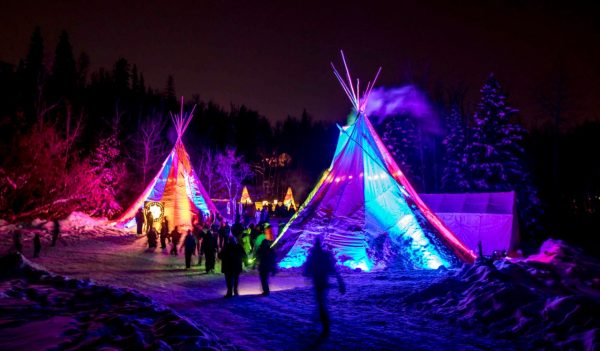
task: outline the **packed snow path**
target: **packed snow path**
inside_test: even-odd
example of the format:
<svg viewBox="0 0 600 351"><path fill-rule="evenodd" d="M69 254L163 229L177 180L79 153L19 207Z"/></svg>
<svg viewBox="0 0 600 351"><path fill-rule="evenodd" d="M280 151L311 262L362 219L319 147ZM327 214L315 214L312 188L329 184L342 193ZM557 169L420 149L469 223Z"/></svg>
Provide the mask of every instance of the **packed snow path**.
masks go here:
<svg viewBox="0 0 600 351"><path fill-rule="evenodd" d="M176 311L201 327L207 328L225 341L246 350L300 350L307 349L330 350L488 350L519 349L516 344L487 338L448 323L400 306L398 299L407 294L419 291L447 274L435 271L366 273L343 275L347 285L347 293L341 296L335 288L329 293L332 324L331 336L326 341L318 342L319 326L309 281L295 273L281 272L271 280L272 294L268 297L261 297L259 280L256 272L243 273L240 279L240 297L224 300L225 286L222 274L204 274L203 266L195 266L190 270L185 269L182 253L177 258L161 251L148 252L145 238L117 237L85 239L76 243L60 243L54 248L45 247L40 258L34 260L54 272L78 278L87 278L100 283L136 289Z"/></svg>

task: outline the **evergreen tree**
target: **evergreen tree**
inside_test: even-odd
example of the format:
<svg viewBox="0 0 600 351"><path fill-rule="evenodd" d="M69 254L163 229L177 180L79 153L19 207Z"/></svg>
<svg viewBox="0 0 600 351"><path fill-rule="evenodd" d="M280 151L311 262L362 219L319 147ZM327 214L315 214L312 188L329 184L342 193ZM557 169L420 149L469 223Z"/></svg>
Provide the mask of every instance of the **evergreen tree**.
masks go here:
<svg viewBox="0 0 600 351"><path fill-rule="evenodd" d="M62 31L59 38L55 53L55 57L52 68L52 74L50 80L50 95L53 100L64 99L71 99L77 86L78 76L76 64L73 53L72 47L70 43L68 34L66 31Z"/></svg>
<svg viewBox="0 0 600 351"><path fill-rule="evenodd" d="M463 159L465 148L465 126L463 118L457 106L453 106L450 111L446 116L446 122L447 134L443 141L444 149L445 147L444 167L442 179L442 186L445 191L452 192L460 191L460 185L464 178L464 164Z"/></svg>
<svg viewBox="0 0 600 351"><path fill-rule="evenodd" d="M120 153L120 143L116 132L106 137L101 139L97 147L90 160L91 171L95 177L95 181L90 190L90 195L87 200L88 212L96 216L101 216L112 217L123 209L116 200L117 193L119 189L119 185L125 173L125 168Z"/></svg>
<svg viewBox="0 0 600 351"><path fill-rule="evenodd" d="M420 155L419 145L421 145L421 138L414 121L410 115L404 114L387 117L380 126L380 131L384 144L413 186L418 190L423 190L424 185L423 166Z"/></svg>
<svg viewBox="0 0 600 351"><path fill-rule="evenodd" d="M462 183L464 189L470 191L503 191L511 189L523 179L524 170L523 165L524 154L523 141L525 131L521 126L511 121L517 111L507 104L507 98L503 93L499 83L492 73L489 77L481 90L481 99L477 106L476 112L473 119L473 125L470 131L470 140L465 149L465 162L468 168L468 175Z"/></svg>
<svg viewBox="0 0 600 351"><path fill-rule="evenodd" d="M138 72L137 65L134 64L132 67L131 74L131 90L135 93L133 94L138 94L140 91L140 82Z"/></svg>
<svg viewBox="0 0 600 351"><path fill-rule="evenodd" d="M44 56L44 51L43 40L40 27L35 27L31 38L27 55L20 70L19 78L21 82L20 87L20 104L29 121L34 121L37 116L36 110L42 93L42 87L45 77L45 68L43 64Z"/></svg>
<svg viewBox="0 0 600 351"><path fill-rule="evenodd" d="M175 84L174 79L172 75L168 75L167 83L164 96L166 104L166 109L169 111L175 111L178 105L175 88Z"/></svg>
<svg viewBox="0 0 600 351"><path fill-rule="evenodd" d="M120 58L115 62L113 70L113 78L115 91L117 95L117 98L126 96L130 89L130 81L131 75L129 62L124 58Z"/></svg>
<svg viewBox="0 0 600 351"><path fill-rule="evenodd" d="M35 28L30 41L29 48L25 62L25 70L27 73L28 78L32 84L36 84L44 78L43 76L45 72L43 64L44 57L44 53L43 40L40 27L35 27Z"/></svg>
<svg viewBox="0 0 600 351"><path fill-rule="evenodd" d="M89 67L90 67L90 57L84 52L82 52L79 57L77 63L77 85L78 89L82 90L86 87Z"/></svg>
<svg viewBox="0 0 600 351"><path fill-rule="evenodd" d="M542 212L535 188L532 184L532 179L525 166L525 158L524 139L526 135L525 128L512 120L517 110L508 105L507 98L495 76L491 73L481 90L481 98L473 119L473 125L470 131L470 139L465 149L464 161L467 175L461 182L462 190L487 192L494 191L517 191L517 206L521 223L531 237L540 229L539 220Z"/></svg>

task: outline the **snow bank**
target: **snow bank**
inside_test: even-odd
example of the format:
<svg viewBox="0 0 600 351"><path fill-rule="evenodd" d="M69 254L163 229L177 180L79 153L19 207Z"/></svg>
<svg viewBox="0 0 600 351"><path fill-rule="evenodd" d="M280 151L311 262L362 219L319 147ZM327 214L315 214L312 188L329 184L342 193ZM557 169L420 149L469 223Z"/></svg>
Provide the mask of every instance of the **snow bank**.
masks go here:
<svg viewBox="0 0 600 351"><path fill-rule="evenodd" d="M536 349L570 349L597 350L600 346L600 262L584 255L579 249L571 247L560 241L549 240L542 245L540 253L523 260L509 260L466 266L455 274L417 293L405 297L404 304L415 306L424 313L430 313L441 318L446 318L468 328L477 328L496 337L508 339L529 338Z"/></svg>
<svg viewBox="0 0 600 351"><path fill-rule="evenodd" d="M126 349L139 350L143 349L164 350L197 349L212 350L235 349L231 346L225 345L213 336L211 332L199 328L172 311L156 304L147 297L132 290L97 285L89 281L72 279L48 273L18 254L12 254L0 258L0 266L4 268L0 273L0 315L2 315L2 334L0 338L0 349Z"/></svg>
<svg viewBox="0 0 600 351"><path fill-rule="evenodd" d="M80 212L73 212L66 218L59 221L60 232L59 239L59 245L68 245L73 242L85 239L112 236L132 236L131 232L110 226L108 220L104 218L95 218ZM43 246L48 245L51 241L51 234L54 228L54 224L51 220L35 219L29 223L11 223L4 221L0 221L0 254L10 252L13 244L12 234L15 229L21 230L22 236L22 241L25 246L29 246L35 234L40 234Z"/></svg>

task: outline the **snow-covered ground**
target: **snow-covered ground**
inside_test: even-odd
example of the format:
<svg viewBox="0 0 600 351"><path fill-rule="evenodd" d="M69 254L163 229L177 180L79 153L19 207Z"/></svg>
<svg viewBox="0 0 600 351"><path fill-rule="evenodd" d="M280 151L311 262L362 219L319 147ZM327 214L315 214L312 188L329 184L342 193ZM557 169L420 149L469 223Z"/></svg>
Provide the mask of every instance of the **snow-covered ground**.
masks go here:
<svg viewBox="0 0 600 351"><path fill-rule="evenodd" d="M330 338L319 343L318 334L319 330L310 284L296 272L282 271L272 279L272 295L261 298L258 278L255 272L242 273L239 298L223 299L225 289L222 274L203 274L203 266L195 266L190 270L185 270L182 255L175 258L160 250L153 252L146 250L146 239L120 233L102 234L100 227L88 227L85 239L70 240L68 235L54 248L44 247L40 258L32 260L53 272L79 279L90 279L96 284L134 289L150 297L156 309L165 305L211 338L214 348L237 347L244 350L298 350L307 349L330 350L507 350L552 349L564 341L563 348L594 350L598 345L598 300L591 297L583 304L579 298L568 298L565 305L560 298L580 294L580 290L557 288L574 285L557 278L553 280L554 288L534 290L537 279L503 273L502 267L516 267L532 274L531 269L545 270L536 267L554 264L536 262L504 263L500 267L486 266L466 268L459 271L396 271L344 274L348 292L344 296L332 289L329 296L332 319L332 330ZM595 267L587 270L584 277L577 278L582 288L596 290L593 275L598 273ZM64 333L70 320L52 320L53 327L43 335ZM30 232L24 234L25 256L31 257ZM575 319L568 314L579 306ZM0 335L7 329L0 323ZM4 244L0 253L9 249ZM214 342L213 335L221 340ZM506 272L519 271L511 268Z"/></svg>

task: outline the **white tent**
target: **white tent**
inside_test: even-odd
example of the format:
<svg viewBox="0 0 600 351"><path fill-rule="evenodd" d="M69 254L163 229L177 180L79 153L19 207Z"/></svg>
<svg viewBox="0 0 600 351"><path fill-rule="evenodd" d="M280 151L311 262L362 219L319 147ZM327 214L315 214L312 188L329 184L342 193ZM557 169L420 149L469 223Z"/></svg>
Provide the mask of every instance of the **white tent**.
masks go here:
<svg viewBox="0 0 600 351"><path fill-rule="evenodd" d="M519 241L519 233L516 209L516 192L499 192L497 193L472 193L450 194L420 194L421 198L428 206L446 225L457 237L471 249L477 252L479 240L482 244L483 254L490 255L496 250L505 250L509 253L514 252Z"/></svg>

